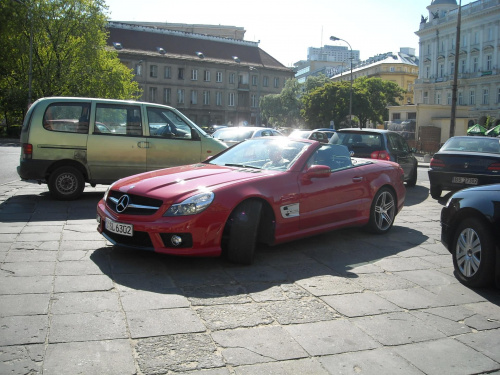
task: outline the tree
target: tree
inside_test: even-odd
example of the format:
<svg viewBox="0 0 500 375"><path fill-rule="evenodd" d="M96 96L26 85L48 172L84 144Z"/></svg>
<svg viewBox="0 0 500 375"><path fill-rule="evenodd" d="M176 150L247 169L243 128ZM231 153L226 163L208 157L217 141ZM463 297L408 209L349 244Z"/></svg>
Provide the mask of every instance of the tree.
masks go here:
<svg viewBox="0 0 500 375"><path fill-rule="evenodd" d="M286 81L285 86L280 94L275 94L267 95L261 98L259 103L262 115L266 119L268 124L275 126L275 125L288 126L297 126L300 122L300 107L301 105L299 97L300 97L301 86L296 79L291 79Z"/></svg>
<svg viewBox="0 0 500 375"><path fill-rule="evenodd" d="M362 127L369 121L376 124L381 123L387 118L388 114L387 106L392 105L398 105L397 100L403 99L404 90L395 83L377 78L372 78L362 77L355 80L353 86L353 112L359 120Z"/></svg>
<svg viewBox="0 0 500 375"><path fill-rule="evenodd" d="M105 13L107 9L103 0L8 0L0 2L0 52L3 57L0 62L0 108L7 118L19 118L26 110L29 96L32 102L40 97L53 96L73 96L133 99L140 96L138 84L133 81L132 71L120 62L116 52L106 47L107 33L105 26L107 21ZM29 95L29 71L31 75L31 95ZM30 69L30 59L33 65Z"/></svg>

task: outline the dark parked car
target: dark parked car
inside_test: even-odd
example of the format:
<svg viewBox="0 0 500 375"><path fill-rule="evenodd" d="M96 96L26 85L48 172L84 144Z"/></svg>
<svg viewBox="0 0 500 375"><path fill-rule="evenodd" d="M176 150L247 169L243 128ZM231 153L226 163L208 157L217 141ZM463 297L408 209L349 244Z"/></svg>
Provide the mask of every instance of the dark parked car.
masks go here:
<svg viewBox="0 0 500 375"><path fill-rule="evenodd" d="M455 191L467 187L489 184L500 183L500 139L491 137L473 136L457 136L449 139L431 159L429 172L430 190L431 196L436 199L440 197L443 190L448 190Z"/></svg>
<svg viewBox="0 0 500 375"><path fill-rule="evenodd" d="M405 139L399 134L393 131L378 129L366 129L353 128L349 129L339 129L331 138L328 143L346 145L354 157L376 159L392 161L397 163L404 169L404 181L411 187L416 186L418 162L413 154L413 150L409 147Z"/></svg>
<svg viewBox="0 0 500 375"><path fill-rule="evenodd" d="M471 287L491 286L496 276L496 285L500 287L500 184L493 184L464 189L453 194L441 212L441 224L442 228L441 237L442 242L452 254L456 277L462 283Z"/></svg>

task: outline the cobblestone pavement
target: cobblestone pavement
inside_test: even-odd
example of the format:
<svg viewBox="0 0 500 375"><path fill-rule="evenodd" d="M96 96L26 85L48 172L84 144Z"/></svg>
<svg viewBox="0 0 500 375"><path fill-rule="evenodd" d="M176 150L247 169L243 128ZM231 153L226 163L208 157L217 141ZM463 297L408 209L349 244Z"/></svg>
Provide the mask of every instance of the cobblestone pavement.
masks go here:
<svg viewBox="0 0 500 375"><path fill-rule="evenodd" d="M46 186L14 181L0 187L0 374L233 374L500 374L500 297L497 289L471 290L459 284L453 274L451 256L440 243L439 215L443 204L428 197L428 186L420 184L408 190L406 205L389 234L381 236L371 235L360 229L342 230L270 248L259 248L254 266L236 266L218 258L178 258L114 248L96 232L95 207L106 187L87 188L82 199L72 202L57 202L50 199Z"/></svg>

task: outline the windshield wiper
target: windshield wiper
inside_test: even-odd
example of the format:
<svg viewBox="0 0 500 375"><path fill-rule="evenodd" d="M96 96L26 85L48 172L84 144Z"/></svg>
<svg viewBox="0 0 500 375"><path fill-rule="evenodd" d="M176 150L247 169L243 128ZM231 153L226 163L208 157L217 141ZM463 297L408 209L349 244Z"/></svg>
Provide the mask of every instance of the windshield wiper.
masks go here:
<svg viewBox="0 0 500 375"><path fill-rule="evenodd" d="M227 163L223 165L226 166L238 167L245 168L260 169L262 169L256 166L242 164L234 163Z"/></svg>

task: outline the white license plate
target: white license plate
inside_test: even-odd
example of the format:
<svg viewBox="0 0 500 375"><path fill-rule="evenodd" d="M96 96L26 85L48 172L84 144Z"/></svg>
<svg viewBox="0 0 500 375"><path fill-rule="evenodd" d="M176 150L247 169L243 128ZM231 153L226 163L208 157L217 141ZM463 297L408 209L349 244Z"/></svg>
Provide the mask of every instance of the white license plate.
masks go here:
<svg viewBox="0 0 500 375"><path fill-rule="evenodd" d="M133 236L133 225L129 224L121 223L119 223L107 218L105 221L105 226L107 230L116 234L118 234L126 236Z"/></svg>
<svg viewBox="0 0 500 375"><path fill-rule="evenodd" d="M453 183L464 184L473 185L477 185L478 183L478 179L476 178L458 177L453 177L452 180Z"/></svg>

